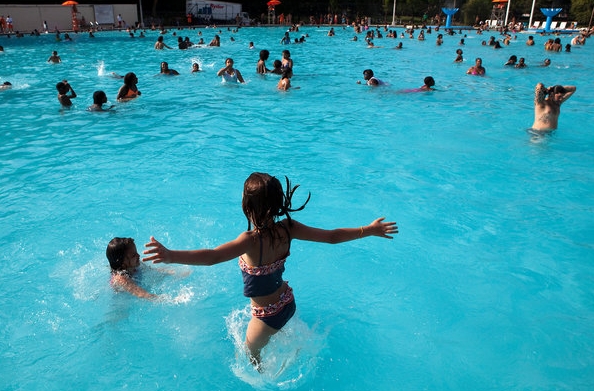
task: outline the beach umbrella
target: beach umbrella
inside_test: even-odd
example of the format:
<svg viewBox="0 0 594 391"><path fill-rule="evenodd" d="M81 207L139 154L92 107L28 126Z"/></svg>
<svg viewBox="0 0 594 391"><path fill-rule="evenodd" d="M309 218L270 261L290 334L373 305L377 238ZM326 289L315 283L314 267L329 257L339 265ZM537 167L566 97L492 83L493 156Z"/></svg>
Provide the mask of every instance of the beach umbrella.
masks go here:
<svg viewBox="0 0 594 391"><path fill-rule="evenodd" d="M77 10L76 6L79 3L73 0L69 0L64 2L60 5L65 6L71 6L72 8L72 28L75 32L78 31L79 27L79 22L77 16Z"/></svg>
<svg viewBox="0 0 594 391"><path fill-rule="evenodd" d="M278 0L271 0L267 2L267 5L270 6L276 6L281 4L282 3Z"/></svg>

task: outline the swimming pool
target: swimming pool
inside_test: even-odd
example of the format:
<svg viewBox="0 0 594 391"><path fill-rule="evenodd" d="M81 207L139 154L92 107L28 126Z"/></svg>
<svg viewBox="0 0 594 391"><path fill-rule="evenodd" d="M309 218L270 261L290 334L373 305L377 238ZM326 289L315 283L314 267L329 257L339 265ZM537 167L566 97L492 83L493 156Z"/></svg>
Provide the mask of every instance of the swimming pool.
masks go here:
<svg viewBox="0 0 594 391"><path fill-rule="evenodd" d="M81 33L71 42L55 42L53 36L0 39L3 47L0 81L11 80L14 89L1 92L0 163L2 261L0 384L7 390L34 389L294 389L298 390L541 389L589 390L594 384L593 208L593 158L592 44L573 48L571 53L544 53L542 36L534 47L525 47L523 34L499 51L480 45L489 35L465 37L464 64L453 64L460 36L449 37L437 48L434 33L424 40L376 38L374 50L352 40L352 29L337 29L335 37L326 37L327 27L306 27L292 37L308 34L306 44L281 46L281 28L244 28L235 33L223 29L221 48L154 51L157 32L147 32L147 38L129 38L125 32L98 33L94 40ZM147 302L111 291L105 248L112 236L135 237L139 249L152 235L173 249L212 247L235 237L248 226L240 208L243 180L255 170L288 177L297 185L296 204L312 192L310 204L292 217L307 224L325 227L360 226L382 215L397 221L401 232L391 241L373 238L333 246L293 242L285 276L296 291L297 314L264 353L267 368L261 375L251 368L240 351L248 315L239 270L235 261L208 268L144 264L140 281L149 291L171 295L166 303ZM525 130L533 123L533 87L537 82L578 85L576 94L563 105L557 132L536 139ZM277 92L277 77L254 74L260 48L270 50L269 68L287 47L295 63L293 85L301 88ZM127 103L114 102L121 81L109 75L136 72L142 97ZM248 83L224 86L215 74L230 55ZM73 109L60 110L54 84L67 78L78 95ZM87 113L93 91L103 89L116 107L115 113ZM374 89L356 83L368 67L390 85ZM420 85L426 75L435 77L437 92L403 93ZM487 77L465 76L475 57L482 57ZM511 54L526 58L527 69L505 69L503 64ZM218 30L202 29L181 32L197 42L199 30L207 43ZM171 78L157 76L161 60L182 74ZM54 65L45 62L55 49L64 62ZM203 73L189 74L192 61L200 62ZM536 67L546 56L552 59L551 68ZM391 49L402 40L404 50ZM164 40L174 47L171 33Z"/></svg>

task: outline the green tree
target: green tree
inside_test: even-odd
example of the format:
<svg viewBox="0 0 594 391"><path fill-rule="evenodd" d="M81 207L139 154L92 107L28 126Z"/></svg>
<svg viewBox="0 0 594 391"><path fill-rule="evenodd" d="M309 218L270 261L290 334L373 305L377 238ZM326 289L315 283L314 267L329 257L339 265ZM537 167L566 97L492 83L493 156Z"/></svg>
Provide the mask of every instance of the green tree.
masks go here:
<svg viewBox="0 0 594 391"><path fill-rule="evenodd" d="M474 25L476 17L478 16L480 20L485 20L489 19L493 8L491 0L469 0L463 7L463 20L464 24L469 25Z"/></svg>
<svg viewBox="0 0 594 391"><path fill-rule="evenodd" d="M570 18L578 22L578 25L582 26L589 25L591 21L591 17L594 6L594 0L573 0L571 4L570 13Z"/></svg>

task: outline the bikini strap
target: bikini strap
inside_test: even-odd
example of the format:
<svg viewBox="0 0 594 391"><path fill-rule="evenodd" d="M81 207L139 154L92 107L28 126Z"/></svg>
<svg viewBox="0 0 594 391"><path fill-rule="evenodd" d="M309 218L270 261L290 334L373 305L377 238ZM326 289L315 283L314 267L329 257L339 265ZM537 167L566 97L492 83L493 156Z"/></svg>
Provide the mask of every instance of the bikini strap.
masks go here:
<svg viewBox="0 0 594 391"><path fill-rule="evenodd" d="M288 247L287 254L289 254L290 253L291 239L290 233L287 227L281 222L277 223L284 229L287 235L288 241Z"/></svg>

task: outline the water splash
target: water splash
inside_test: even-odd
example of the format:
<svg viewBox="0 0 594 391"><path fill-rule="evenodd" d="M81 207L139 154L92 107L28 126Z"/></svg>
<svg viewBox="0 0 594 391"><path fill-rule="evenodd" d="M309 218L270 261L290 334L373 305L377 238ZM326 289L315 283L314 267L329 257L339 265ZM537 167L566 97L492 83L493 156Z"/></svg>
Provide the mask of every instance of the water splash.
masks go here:
<svg viewBox="0 0 594 391"><path fill-rule="evenodd" d="M233 310L230 315L226 317L226 322L229 336L235 347L235 359L231 366L233 373L241 380L258 389L293 389L303 384L309 379L314 378L320 352L325 347L326 333L318 333L315 329L311 329L295 315L283 329L273 336L268 344L261 352L261 364L259 368L254 367L250 361L244 342L245 331L251 316L249 305L242 309Z"/></svg>
<svg viewBox="0 0 594 391"><path fill-rule="evenodd" d="M103 60L99 60L97 64L97 75L101 77L104 76L105 76L105 64Z"/></svg>

